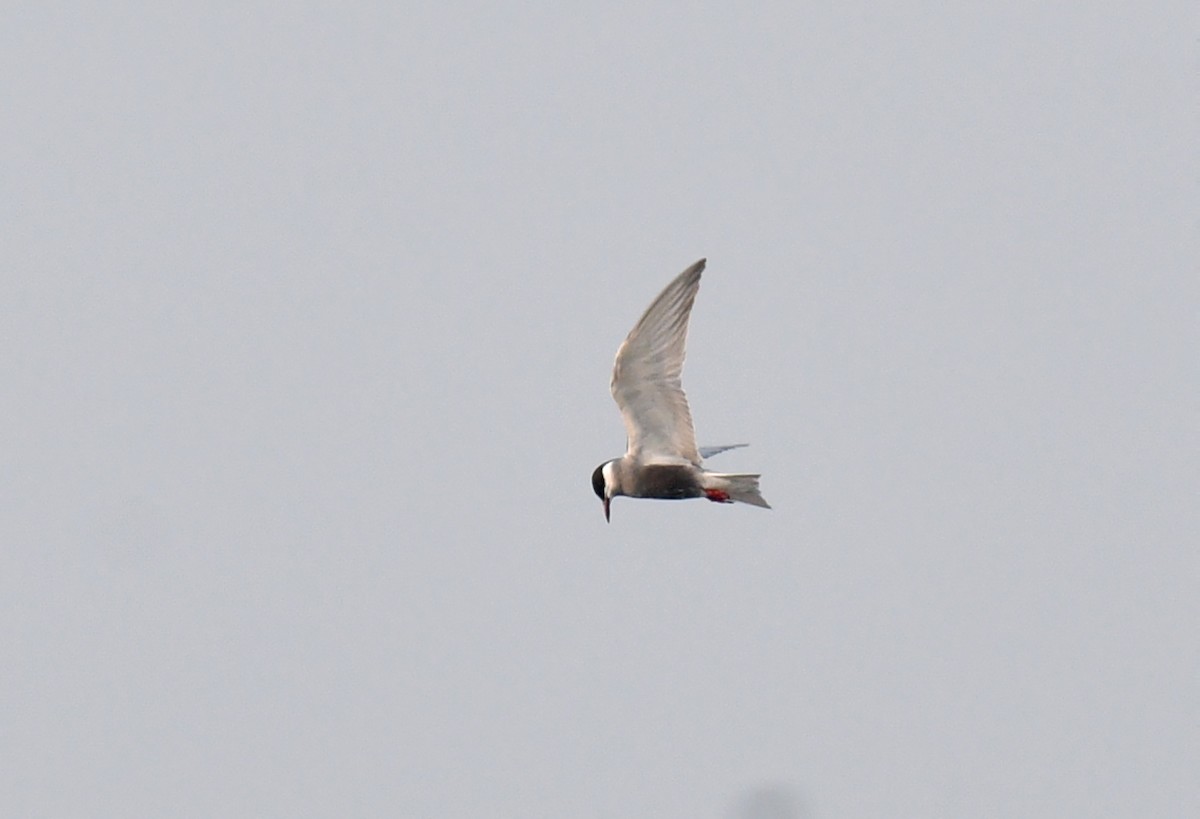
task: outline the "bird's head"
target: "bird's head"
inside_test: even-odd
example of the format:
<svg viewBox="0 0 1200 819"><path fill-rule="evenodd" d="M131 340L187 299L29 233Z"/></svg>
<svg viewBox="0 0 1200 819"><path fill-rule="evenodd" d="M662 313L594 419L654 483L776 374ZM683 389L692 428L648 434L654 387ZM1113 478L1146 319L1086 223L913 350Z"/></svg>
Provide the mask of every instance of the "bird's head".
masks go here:
<svg viewBox="0 0 1200 819"><path fill-rule="evenodd" d="M615 461L609 461L602 464L595 469L592 476L592 483L595 494L602 500L606 521L610 521L610 506L612 497L618 494L614 469Z"/></svg>

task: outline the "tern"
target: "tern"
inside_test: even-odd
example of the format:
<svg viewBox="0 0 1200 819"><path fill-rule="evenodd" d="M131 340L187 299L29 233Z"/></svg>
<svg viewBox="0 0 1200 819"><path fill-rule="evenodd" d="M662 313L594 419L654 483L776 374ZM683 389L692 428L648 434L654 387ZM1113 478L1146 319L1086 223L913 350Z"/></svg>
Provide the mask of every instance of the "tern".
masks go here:
<svg viewBox="0 0 1200 819"><path fill-rule="evenodd" d="M624 421L627 433L627 451L623 457L607 461L596 468L592 477L593 490L602 499L606 520L610 520L610 501L617 496L657 499L705 498L720 503L740 502L770 509L759 490L759 474L717 473L703 469L702 459L743 444L697 448L691 415L681 381L689 317L707 260L701 259L678 275L651 304L616 352L610 388Z"/></svg>

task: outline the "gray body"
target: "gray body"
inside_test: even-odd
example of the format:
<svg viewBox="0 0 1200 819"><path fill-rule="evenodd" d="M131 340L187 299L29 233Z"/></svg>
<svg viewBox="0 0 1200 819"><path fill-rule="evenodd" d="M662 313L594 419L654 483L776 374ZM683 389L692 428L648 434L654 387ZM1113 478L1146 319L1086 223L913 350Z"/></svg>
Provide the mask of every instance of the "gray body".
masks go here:
<svg viewBox="0 0 1200 819"><path fill-rule="evenodd" d="M759 492L757 474L709 472L702 467L702 458L743 444L700 449L696 445L692 420L681 382L688 322L706 260L701 259L674 279L653 302L619 348L614 363L611 390L625 423L629 443L625 455L602 464L593 473L593 489L603 502L607 519L612 497L621 496L661 499L682 499L702 497L725 503L740 502L770 508Z"/></svg>

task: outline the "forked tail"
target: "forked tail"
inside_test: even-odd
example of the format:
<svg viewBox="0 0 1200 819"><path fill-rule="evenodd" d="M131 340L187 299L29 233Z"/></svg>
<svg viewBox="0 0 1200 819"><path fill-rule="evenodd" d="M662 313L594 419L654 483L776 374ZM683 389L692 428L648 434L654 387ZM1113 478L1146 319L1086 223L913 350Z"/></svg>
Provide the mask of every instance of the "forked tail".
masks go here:
<svg viewBox="0 0 1200 819"><path fill-rule="evenodd" d="M716 473L706 472L703 477L702 486L710 500L726 502L740 502L764 508L771 508L760 493L759 484L760 474L736 473Z"/></svg>

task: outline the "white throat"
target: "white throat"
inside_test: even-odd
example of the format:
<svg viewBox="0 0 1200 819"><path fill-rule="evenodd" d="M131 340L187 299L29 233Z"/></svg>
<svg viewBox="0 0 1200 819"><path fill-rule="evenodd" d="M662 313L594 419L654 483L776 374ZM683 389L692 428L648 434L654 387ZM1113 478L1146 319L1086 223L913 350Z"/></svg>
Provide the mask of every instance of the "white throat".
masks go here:
<svg viewBox="0 0 1200 819"><path fill-rule="evenodd" d="M602 469L602 473L604 480L606 496L610 497L615 496L617 488L615 467L614 462L610 461L603 465Z"/></svg>

